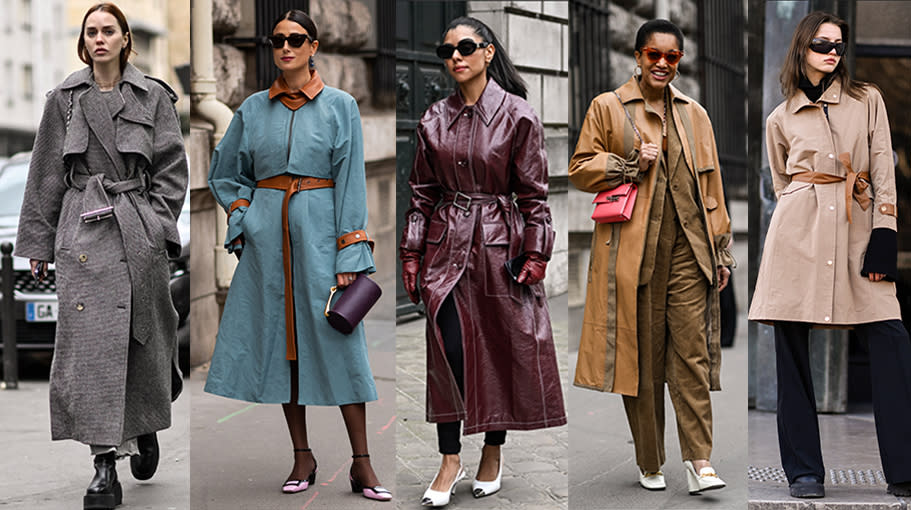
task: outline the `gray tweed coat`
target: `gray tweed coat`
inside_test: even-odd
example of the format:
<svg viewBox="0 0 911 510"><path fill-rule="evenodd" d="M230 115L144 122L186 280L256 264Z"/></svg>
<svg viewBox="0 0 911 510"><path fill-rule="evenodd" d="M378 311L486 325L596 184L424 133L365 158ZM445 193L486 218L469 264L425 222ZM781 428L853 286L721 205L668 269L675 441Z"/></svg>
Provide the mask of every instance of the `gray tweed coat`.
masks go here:
<svg viewBox="0 0 911 510"><path fill-rule="evenodd" d="M35 143L21 212L15 255L55 262L59 303L55 351L50 378L51 439L72 439L92 445L118 445L128 438L169 427L172 378L177 358L177 315L170 297L168 257L181 253L176 221L187 187L188 169L179 123L173 103L174 92L127 64L121 82L111 94L101 93L93 81L89 67L74 73L48 95ZM93 221L84 214L112 205L114 215Z"/></svg>

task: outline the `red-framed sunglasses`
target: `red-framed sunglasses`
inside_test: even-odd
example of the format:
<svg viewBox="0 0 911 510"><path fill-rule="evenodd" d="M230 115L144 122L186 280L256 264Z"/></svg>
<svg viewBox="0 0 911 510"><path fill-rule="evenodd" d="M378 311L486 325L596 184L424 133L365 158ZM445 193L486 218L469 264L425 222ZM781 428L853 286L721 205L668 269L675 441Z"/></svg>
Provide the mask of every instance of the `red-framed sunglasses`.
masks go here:
<svg viewBox="0 0 911 510"><path fill-rule="evenodd" d="M679 50L671 50L667 52L663 52L655 48L649 47L644 47L640 50L648 59L650 61L654 63L660 61L662 56L669 65L676 65L684 55L684 52Z"/></svg>

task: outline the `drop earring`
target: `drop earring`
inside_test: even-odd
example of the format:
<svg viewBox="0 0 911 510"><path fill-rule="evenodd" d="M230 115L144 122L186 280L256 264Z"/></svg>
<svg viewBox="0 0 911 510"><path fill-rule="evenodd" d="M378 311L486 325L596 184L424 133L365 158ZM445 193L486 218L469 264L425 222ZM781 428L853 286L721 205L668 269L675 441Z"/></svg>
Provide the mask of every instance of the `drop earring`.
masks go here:
<svg viewBox="0 0 911 510"><path fill-rule="evenodd" d="M315 62L312 56L310 57L309 58L309 67L311 68L315 68Z"/></svg>
<svg viewBox="0 0 911 510"><path fill-rule="evenodd" d="M633 73L633 77L637 78L641 77L642 73L642 71L641 66L637 65L634 69Z"/></svg>

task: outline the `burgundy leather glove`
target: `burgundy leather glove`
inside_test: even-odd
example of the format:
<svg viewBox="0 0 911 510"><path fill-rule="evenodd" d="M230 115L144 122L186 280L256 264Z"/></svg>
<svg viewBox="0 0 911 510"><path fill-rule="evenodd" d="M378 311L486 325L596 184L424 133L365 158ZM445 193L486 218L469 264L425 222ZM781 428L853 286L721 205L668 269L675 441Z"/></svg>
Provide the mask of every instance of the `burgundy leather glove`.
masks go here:
<svg viewBox="0 0 911 510"><path fill-rule="evenodd" d="M517 278L517 282L529 285L533 285L542 281L545 277L546 267L547 263L543 256L535 252L529 252L526 260Z"/></svg>
<svg viewBox="0 0 911 510"><path fill-rule="evenodd" d="M411 301L417 305L420 301L420 294L417 288L417 276L421 268L421 264L420 260L421 256L418 252L403 250L400 254L400 258L402 262L402 277L403 285Z"/></svg>

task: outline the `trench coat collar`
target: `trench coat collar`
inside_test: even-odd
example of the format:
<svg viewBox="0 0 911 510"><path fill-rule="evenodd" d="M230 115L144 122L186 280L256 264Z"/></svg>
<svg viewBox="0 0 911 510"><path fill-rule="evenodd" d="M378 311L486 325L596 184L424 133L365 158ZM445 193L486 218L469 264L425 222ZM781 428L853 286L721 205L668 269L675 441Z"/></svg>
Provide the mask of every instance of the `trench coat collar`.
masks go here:
<svg viewBox="0 0 911 510"><path fill-rule="evenodd" d="M494 79L488 79L486 86L478 100L473 106L467 106L459 89L447 99L447 103L451 116L448 123L450 129L454 123L459 117L465 109L472 108L486 126L489 126L505 100L507 93Z"/></svg>
<svg viewBox="0 0 911 510"><path fill-rule="evenodd" d="M319 93L324 89L324 84L316 70L312 69L310 73L311 78L303 87L298 90L291 90L282 73L270 87L268 94L270 100L277 98L290 109L295 110L303 106L306 102L314 100Z"/></svg>
<svg viewBox="0 0 911 510"><path fill-rule="evenodd" d="M645 101L638 83L638 81L635 77L631 77L630 79L616 90L623 104L627 104L636 100ZM668 87L670 94L671 102L679 102L687 104L694 101L673 86L669 84Z"/></svg>
<svg viewBox="0 0 911 510"><path fill-rule="evenodd" d="M86 67L70 74L61 85L61 89L70 89L75 88L81 85L94 86L92 67L86 65ZM122 73L121 83L127 83L144 91L148 91L148 85L144 74L131 64L127 63Z"/></svg>
<svg viewBox="0 0 911 510"><path fill-rule="evenodd" d="M789 112L793 114L798 112L802 108L824 102L828 104L837 104L840 102L842 89L840 80L834 79L825 90L819 98L816 103L810 101L808 97L801 91L793 95L787 102L787 108Z"/></svg>

